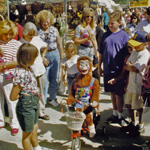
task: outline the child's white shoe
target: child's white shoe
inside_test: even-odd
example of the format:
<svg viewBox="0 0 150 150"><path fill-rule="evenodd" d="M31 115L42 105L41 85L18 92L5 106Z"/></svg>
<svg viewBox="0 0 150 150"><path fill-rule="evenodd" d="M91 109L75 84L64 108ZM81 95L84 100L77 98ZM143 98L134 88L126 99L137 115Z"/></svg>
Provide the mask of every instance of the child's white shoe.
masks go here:
<svg viewBox="0 0 150 150"><path fill-rule="evenodd" d="M95 125L94 124L90 126L88 126L89 130L89 137L92 138L94 137L96 133L95 129Z"/></svg>

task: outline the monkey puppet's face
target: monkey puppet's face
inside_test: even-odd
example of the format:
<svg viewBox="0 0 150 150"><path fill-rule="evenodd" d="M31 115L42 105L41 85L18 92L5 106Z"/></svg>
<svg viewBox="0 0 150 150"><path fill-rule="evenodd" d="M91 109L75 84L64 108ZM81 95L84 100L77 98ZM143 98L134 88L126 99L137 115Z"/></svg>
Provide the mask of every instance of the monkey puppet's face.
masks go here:
<svg viewBox="0 0 150 150"><path fill-rule="evenodd" d="M90 64L89 60L80 60L79 67L79 71L84 75L88 74L90 68Z"/></svg>

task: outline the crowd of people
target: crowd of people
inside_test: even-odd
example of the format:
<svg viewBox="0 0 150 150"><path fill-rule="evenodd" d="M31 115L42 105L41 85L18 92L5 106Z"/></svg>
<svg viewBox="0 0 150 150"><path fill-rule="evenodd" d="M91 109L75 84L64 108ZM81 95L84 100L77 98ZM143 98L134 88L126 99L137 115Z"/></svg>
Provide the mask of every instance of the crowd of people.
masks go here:
<svg viewBox="0 0 150 150"><path fill-rule="evenodd" d="M100 76L104 76L104 88L105 92L110 92L113 109L113 114L106 119L106 123L119 123L123 130L128 131L130 136L135 136L135 128L139 133L144 130L144 122L142 122L142 118L143 106L146 99L141 96L142 90L142 81L146 69L148 69L147 64L149 60L150 38L150 7L140 9L136 8L132 9L126 9L123 11L117 10L113 12L109 12L106 7L104 7L101 15L96 15L95 11L91 8L84 8L80 22L80 24L75 29L73 41L66 43L64 50L59 32L57 28L53 26L54 22L54 15L48 10L41 10L35 17L35 24L31 22L27 22L22 28L18 23L16 16L10 16L10 20L6 20L2 17L0 24L0 93L0 129L5 126L5 119L4 102L6 98L9 114L11 130L11 134L14 136L19 132L19 123L23 132L22 141L24 150L31 150L33 146L33 150L41 150L37 140L38 118L49 120L50 118L45 112L45 104L48 103L55 107L59 106L59 104L56 97L60 67L62 72L62 83L68 86L68 95L70 92L70 86L79 73L79 71L76 65L77 61L80 56L86 56L93 64L93 76L100 81ZM124 117L123 110L124 103L127 108L130 120L127 121ZM46 97L48 93L50 97Z"/></svg>

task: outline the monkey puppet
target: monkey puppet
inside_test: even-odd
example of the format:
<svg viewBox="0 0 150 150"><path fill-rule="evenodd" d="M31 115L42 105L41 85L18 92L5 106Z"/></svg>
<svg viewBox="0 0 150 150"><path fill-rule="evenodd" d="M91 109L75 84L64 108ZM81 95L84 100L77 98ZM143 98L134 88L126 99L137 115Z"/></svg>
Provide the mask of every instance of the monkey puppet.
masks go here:
<svg viewBox="0 0 150 150"><path fill-rule="evenodd" d="M77 60L77 68L79 72L79 74L73 81L71 85L71 89L69 94L68 99L64 99L61 103L67 103L68 105L73 104L75 104L76 110L77 111L83 111L86 115L86 117L85 122L87 123L89 130L89 137L93 138L96 133L95 129L95 125L93 124L92 113L91 113L94 108L99 108L98 102L99 98L99 90L100 88L98 80L92 77L92 63L91 59L87 56L80 56Z"/></svg>

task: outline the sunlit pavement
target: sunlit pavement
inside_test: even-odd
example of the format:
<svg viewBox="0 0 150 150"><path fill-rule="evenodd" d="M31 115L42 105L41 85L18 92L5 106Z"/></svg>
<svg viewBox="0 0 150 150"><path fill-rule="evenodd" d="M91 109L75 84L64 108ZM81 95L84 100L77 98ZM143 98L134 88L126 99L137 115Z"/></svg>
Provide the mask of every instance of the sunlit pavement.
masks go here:
<svg viewBox="0 0 150 150"><path fill-rule="evenodd" d="M104 93L103 90L103 83L101 86L102 88L100 92L100 98L99 102L100 104L101 118L100 123L97 128L98 128L97 133L95 137L91 139L88 136L88 134L84 134L81 138L81 150L97 150L95 149L102 150L149 150L150 146L149 139L150 141L150 126L147 124L145 124L145 130L140 136L136 137L130 137L124 132L120 130L120 126L117 124L113 124L109 125L105 124L105 119L107 119L112 113L112 106L109 93ZM46 121L41 119L39 119L39 124L38 137L39 143L43 150L70 150L71 144L71 137L70 139L71 132L67 127L64 115L61 111L61 106L55 108L48 104L46 106L46 113L50 116L50 120ZM12 136L11 133L11 129L9 125L9 120L10 119L6 118L6 125L4 128L0 129L0 150L22 150L22 142L21 144L22 135L21 128L16 136ZM107 131L107 135L103 135L101 128L105 126ZM59 104L60 102L64 96L57 96L58 102ZM124 109L125 116L127 117L127 111Z"/></svg>

